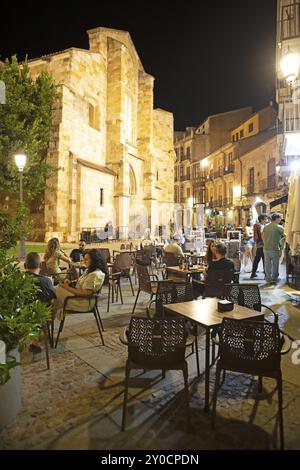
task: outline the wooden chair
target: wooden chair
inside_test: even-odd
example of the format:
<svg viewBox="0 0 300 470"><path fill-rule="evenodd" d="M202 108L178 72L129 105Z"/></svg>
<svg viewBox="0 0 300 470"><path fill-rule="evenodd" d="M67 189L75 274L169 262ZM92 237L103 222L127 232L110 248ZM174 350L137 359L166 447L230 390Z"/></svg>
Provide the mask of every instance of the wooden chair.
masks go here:
<svg viewBox="0 0 300 470"><path fill-rule="evenodd" d="M219 331L219 339L217 343L219 347L219 357L216 368L216 376L213 400L212 423L212 427L214 427L216 410L217 396L220 386L220 377L222 371L230 371L253 375L260 377L268 377L273 378L277 381L278 399L278 407L280 438L280 448L284 449L283 405L282 384L282 377L280 363L282 354L289 352L291 345L282 348L282 344L280 332L277 322L273 323L262 321L246 321L224 318Z"/></svg>
<svg viewBox="0 0 300 470"><path fill-rule="evenodd" d="M129 327L120 339L122 343L128 347L128 357L125 370L125 383L122 422L122 431L125 431L126 419L126 413L130 375L131 369L154 370L162 370L163 379L167 370L182 370L184 379L185 398L187 410L186 416L188 424L189 414L188 366L185 357L186 333L184 318L166 318L156 319L132 317Z"/></svg>

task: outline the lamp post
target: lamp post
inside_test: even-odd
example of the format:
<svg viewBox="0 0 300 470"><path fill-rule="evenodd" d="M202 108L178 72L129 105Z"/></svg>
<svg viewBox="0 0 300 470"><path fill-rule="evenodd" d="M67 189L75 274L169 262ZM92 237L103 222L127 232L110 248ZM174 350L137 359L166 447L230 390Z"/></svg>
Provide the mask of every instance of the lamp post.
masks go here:
<svg viewBox="0 0 300 470"><path fill-rule="evenodd" d="M289 83L294 83L297 78L299 73L300 65L300 59L299 55L293 52L288 51L288 53L281 58L280 65L281 71L285 80Z"/></svg>
<svg viewBox="0 0 300 470"><path fill-rule="evenodd" d="M15 162L17 167L19 171L20 179L20 203L22 206L23 200L23 171L26 164L26 160L27 158L25 154L20 152L20 153L16 154L15 157ZM19 245L19 258L21 259L25 259L26 253L25 246L24 229L24 225L22 220L21 229L21 233Z"/></svg>

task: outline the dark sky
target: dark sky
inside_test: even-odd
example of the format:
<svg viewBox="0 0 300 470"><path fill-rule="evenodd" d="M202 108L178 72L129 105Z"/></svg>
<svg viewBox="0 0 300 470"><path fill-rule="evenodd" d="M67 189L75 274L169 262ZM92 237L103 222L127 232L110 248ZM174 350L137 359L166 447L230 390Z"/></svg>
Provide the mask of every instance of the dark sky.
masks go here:
<svg viewBox="0 0 300 470"><path fill-rule="evenodd" d="M132 1L101 0L70 2L53 0L48 2L23 1L23 5L12 0L1 4L0 55L1 59L16 53L21 60L27 52L30 58L72 47L88 48L86 30L98 26L105 26L129 31L146 71L155 76L155 106L174 112L176 130L180 130L189 125L197 125L208 115L250 105L256 110L265 106L274 98L275 62L276 0L193 0L189 1L149 0Z"/></svg>

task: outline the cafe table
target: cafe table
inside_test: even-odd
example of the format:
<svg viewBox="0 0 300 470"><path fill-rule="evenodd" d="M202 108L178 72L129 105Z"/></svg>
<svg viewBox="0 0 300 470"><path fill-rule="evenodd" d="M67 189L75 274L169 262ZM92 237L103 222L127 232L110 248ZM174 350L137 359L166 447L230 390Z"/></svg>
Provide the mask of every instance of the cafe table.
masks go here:
<svg viewBox="0 0 300 470"><path fill-rule="evenodd" d="M167 271L167 275L172 274L177 276L178 277L185 277L186 281L186 282L197 275L197 277L201 274L206 270L206 266L202 265L196 265L190 268L184 269L183 269L178 266L168 266L166 267Z"/></svg>
<svg viewBox="0 0 300 470"><path fill-rule="evenodd" d="M211 298L196 300L192 301L165 305L163 309L167 312L180 315L196 323L205 329L205 406L204 408L208 413L209 409L209 389L210 367L210 334L212 329L222 323L223 318L229 318L239 320L262 320L264 316L262 313L251 309L234 304L233 310L228 312L218 312L217 305L219 299Z"/></svg>

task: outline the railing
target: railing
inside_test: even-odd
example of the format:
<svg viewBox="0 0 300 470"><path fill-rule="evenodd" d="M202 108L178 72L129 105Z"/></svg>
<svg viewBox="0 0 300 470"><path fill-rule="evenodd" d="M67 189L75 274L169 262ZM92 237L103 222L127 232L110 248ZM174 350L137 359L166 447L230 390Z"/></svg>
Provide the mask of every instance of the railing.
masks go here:
<svg viewBox="0 0 300 470"><path fill-rule="evenodd" d="M224 198L223 201L223 206L225 207L232 206L233 204L233 198L231 197L229 198Z"/></svg>
<svg viewBox="0 0 300 470"><path fill-rule="evenodd" d="M224 199L220 198L216 200L215 200L213 204L214 204L214 208L218 208L223 206L223 200Z"/></svg>
<svg viewBox="0 0 300 470"><path fill-rule="evenodd" d="M224 168L224 175L231 174L229 173L234 173L235 169L235 165L233 164L229 165L229 166Z"/></svg>
<svg viewBox="0 0 300 470"><path fill-rule="evenodd" d="M222 177L223 175L223 169L221 168L219 168L218 171L214 172L214 178Z"/></svg>
<svg viewBox="0 0 300 470"><path fill-rule="evenodd" d="M119 226L115 228L109 228L108 231L105 231L105 227L86 227L82 228L80 234L80 238L84 240L88 243L98 243L117 240L121 240L136 239L141 237L140 233L129 230L128 226Z"/></svg>
<svg viewBox="0 0 300 470"><path fill-rule="evenodd" d="M280 33L281 37L277 39L280 40L279 41L296 37L300 36L300 29L299 20L300 16L299 13L299 0L295 1L296 0L290 0L289 4L283 5L281 6L281 10Z"/></svg>
<svg viewBox="0 0 300 470"><path fill-rule="evenodd" d="M193 183L197 184L198 183L206 184L204 183L207 181L207 177L205 176L198 176L193 178L192 179Z"/></svg>
<svg viewBox="0 0 300 470"><path fill-rule="evenodd" d="M285 118L284 121L284 132L291 132L300 131L300 118L298 117L292 117L288 118Z"/></svg>
<svg viewBox="0 0 300 470"><path fill-rule="evenodd" d="M246 187L246 194L244 195L250 195L254 194L254 188L255 188L254 184L248 184Z"/></svg>
<svg viewBox="0 0 300 470"><path fill-rule="evenodd" d="M276 189L277 185L277 180L276 175L270 175L269 177L264 179L259 182L259 190L267 192Z"/></svg>

